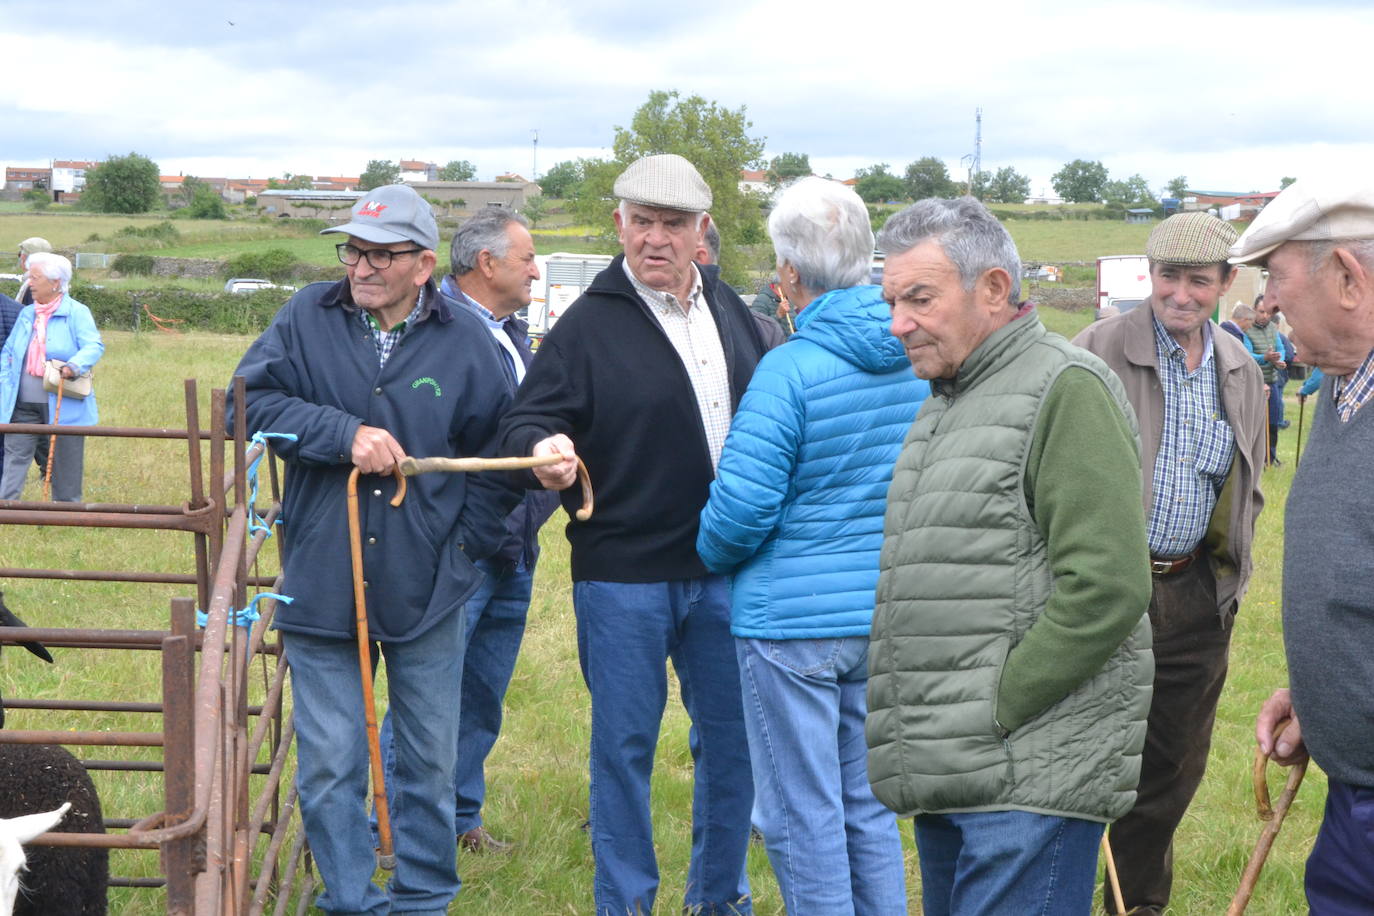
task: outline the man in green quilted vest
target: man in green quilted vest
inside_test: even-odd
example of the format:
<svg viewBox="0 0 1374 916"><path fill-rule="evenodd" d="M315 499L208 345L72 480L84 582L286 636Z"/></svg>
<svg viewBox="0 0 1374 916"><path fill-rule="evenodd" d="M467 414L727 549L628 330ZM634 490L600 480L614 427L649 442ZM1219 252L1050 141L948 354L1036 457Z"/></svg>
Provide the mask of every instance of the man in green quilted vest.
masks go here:
<svg viewBox="0 0 1374 916"><path fill-rule="evenodd" d="M1031 305L1019 301L1020 260L1010 236L981 204L965 199L920 201L889 219L877 242L886 255L884 293L915 373L933 384L897 461L889 496L871 641L867 724L870 780L877 797L901 816L914 816L926 916L1025 912L1090 913L1103 826L1133 807L1153 674L1147 607L1151 590L1136 423L1120 380L1097 358L1045 330Z"/></svg>

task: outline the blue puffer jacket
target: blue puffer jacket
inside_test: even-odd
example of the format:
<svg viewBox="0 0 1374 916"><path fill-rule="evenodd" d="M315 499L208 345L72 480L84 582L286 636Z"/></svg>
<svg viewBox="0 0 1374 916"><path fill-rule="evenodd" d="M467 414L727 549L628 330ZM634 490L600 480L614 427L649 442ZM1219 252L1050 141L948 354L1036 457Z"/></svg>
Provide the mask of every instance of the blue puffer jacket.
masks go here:
<svg viewBox="0 0 1374 916"><path fill-rule="evenodd" d="M701 522L697 548L706 566L717 573L734 573L731 632L740 637L771 639L817 638L868 635L871 624L887 491L903 439L930 388L914 376L900 342L889 334L890 317L878 286L862 286L828 292L810 303L799 315L797 334L762 359L736 413Z"/></svg>

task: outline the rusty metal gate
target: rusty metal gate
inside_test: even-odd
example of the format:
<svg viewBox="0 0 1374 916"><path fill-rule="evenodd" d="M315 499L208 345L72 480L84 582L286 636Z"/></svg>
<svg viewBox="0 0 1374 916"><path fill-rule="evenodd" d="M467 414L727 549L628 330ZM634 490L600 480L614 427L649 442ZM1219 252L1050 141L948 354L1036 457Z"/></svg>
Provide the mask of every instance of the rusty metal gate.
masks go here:
<svg viewBox="0 0 1374 916"><path fill-rule="evenodd" d="M82 760L89 770L140 770L161 779L161 810L105 818L106 834L48 832L34 844L159 850L160 878L116 876L117 858L112 858L110 886L164 888L167 913L204 915L305 912L316 880L295 809L292 719L282 711L286 673L279 642L267 639L276 603L264 595L257 621L244 620L239 613L274 585L274 577L250 575L281 514L279 478L274 458L259 437L249 441L238 410L232 431L226 428L226 392L212 391L209 429L201 430L196 383L185 381L186 428L174 429L0 424L0 433L185 440L191 492L182 506L0 501L0 526L73 526L88 529L153 529L190 534L194 573L123 569L45 569L0 567L0 577L184 585L196 595L171 599L167 629L133 630L0 627L0 645L36 639L52 647L161 652L161 697L119 700L3 698L7 709L139 714L160 718L160 731L0 730L0 743L57 744L83 748L120 747L161 748L161 761ZM260 703L249 705L249 677L255 663L263 669ZM255 499L261 477L268 482L266 500ZM236 402L242 404L242 379L236 379ZM90 556L98 552L98 537L92 535Z"/></svg>

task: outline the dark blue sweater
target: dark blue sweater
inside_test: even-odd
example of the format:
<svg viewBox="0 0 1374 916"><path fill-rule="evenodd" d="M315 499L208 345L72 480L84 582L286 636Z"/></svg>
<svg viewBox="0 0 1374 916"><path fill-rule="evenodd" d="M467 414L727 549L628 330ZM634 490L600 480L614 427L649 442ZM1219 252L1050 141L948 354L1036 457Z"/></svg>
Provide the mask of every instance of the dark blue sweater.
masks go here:
<svg viewBox="0 0 1374 916"><path fill-rule="evenodd" d="M311 284L295 294L246 353L236 372L246 379L248 429L296 434L298 441L272 440L273 449L286 463L284 498L284 592L295 601L277 609L277 628L345 639L355 633L346 502L353 436L362 424L389 430L409 456L494 456L497 424L512 399L497 345L480 320L427 285L428 313L409 327L384 366L379 368L375 342L352 306L347 282ZM504 534L504 518L520 497L501 474L430 473L409 479L409 492L400 508L387 505L396 490L393 478L366 476L358 484L370 634L380 641L405 641L418 636L461 606L481 582L472 561L492 555Z"/></svg>

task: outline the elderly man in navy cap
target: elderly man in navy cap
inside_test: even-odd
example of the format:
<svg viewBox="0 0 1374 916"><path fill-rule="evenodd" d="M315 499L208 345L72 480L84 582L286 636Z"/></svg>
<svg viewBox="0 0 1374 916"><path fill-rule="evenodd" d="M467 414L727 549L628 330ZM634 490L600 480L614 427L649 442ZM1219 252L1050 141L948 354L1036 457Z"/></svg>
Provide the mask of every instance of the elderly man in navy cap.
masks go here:
<svg viewBox="0 0 1374 916"><path fill-rule="evenodd" d="M1232 250L1232 262L1267 265L1266 302L1289 317L1300 358L1325 373L1307 446L1293 480L1285 512L1282 617L1290 687L1277 691L1264 705L1256 728L1260 749L1286 766L1310 756L1327 774L1328 794L1323 821L1307 864L1305 882L1310 911L1318 916L1374 913L1374 723L1374 563L1374 488L1369 485L1369 459L1374 447L1374 193L1368 179L1333 179L1294 182L1262 211Z"/></svg>
<svg viewBox="0 0 1374 916"><path fill-rule="evenodd" d="M1228 224L1204 212L1171 216L1152 231L1146 246L1152 290L1145 304L1123 315L1091 325L1073 341L1102 358L1121 380L1139 422L1146 519L1153 585L1150 608L1156 673L1135 807L1111 827L1110 834L1127 912L1160 916L1169 900L1172 881L1172 838L1204 774L1218 700L1226 677L1231 625L1250 578L1253 535L1262 500L1260 478L1265 458L1264 396L1259 370L1243 344L1221 330L1211 318L1236 274L1226 259L1238 233ZM1114 901L1107 892L1104 906L1114 913Z"/></svg>
<svg viewBox="0 0 1374 916"><path fill-rule="evenodd" d="M537 471L539 484L563 491L565 506L577 508L571 491L576 455L584 459L598 495L598 513L587 522L568 522L580 660L592 705L590 830L595 861L595 903L597 915L652 912L658 884L649 797L654 751L668 690L665 661L671 657L696 734L692 857L684 906L693 913L751 913L744 868L752 790L737 663L730 628L727 579L707 572L695 550L698 524L731 419L765 346L749 311L712 266L693 263L709 219L712 193L695 168L679 155L653 155L632 163L614 184L620 203L614 218L624 253L599 275L545 338L502 426L502 450L510 454L561 454L564 462Z"/></svg>
<svg viewBox="0 0 1374 916"><path fill-rule="evenodd" d="M351 222L324 231L347 234L337 248L347 279L310 285L295 294L248 350L236 371L247 379L245 413L249 428L273 433L272 446L285 463L283 588L292 603L279 605L275 620L290 665L298 749L298 785L304 824L325 888L317 904L329 913L444 913L457 890L454 796L465 604L482 581L475 563L495 553L519 494L489 475L432 474L414 478L400 508L387 505L397 489L391 474L404 456L491 456L500 416L511 400L499 346L477 315L440 294L432 278L439 235L429 205L407 186L389 186L370 191L352 208ZM396 871L385 893L371 882L375 863L367 816L368 766L349 559L345 485L354 467L363 472L359 501L369 634L386 660L395 755L394 778L388 786L395 837Z"/></svg>

